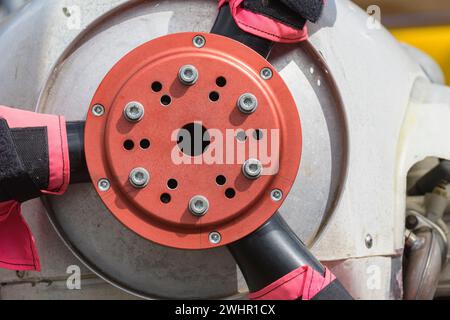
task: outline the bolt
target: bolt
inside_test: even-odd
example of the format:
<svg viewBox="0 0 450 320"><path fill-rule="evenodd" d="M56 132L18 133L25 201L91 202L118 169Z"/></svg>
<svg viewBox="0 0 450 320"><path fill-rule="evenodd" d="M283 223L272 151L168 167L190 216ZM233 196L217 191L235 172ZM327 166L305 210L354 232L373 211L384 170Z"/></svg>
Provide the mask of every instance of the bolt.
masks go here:
<svg viewBox="0 0 450 320"><path fill-rule="evenodd" d="M272 200L277 202L281 200L283 197L283 192L279 189L276 189L272 190L271 194L271 198Z"/></svg>
<svg viewBox="0 0 450 320"><path fill-rule="evenodd" d="M197 81L199 77L199 75L198 71L194 66L190 65L185 65L180 68L179 73L179 80L185 85L189 86L194 85Z"/></svg>
<svg viewBox="0 0 450 320"><path fill-rule="evenodd" d="M204 216L207 212L209 208L209 202L207 198L203 196L199 195L197 195L192 198L189 203L189 209L192 214L199 217Z"/></svg>
<svg viewBox="0 0 450 320"><path fill-rule="evenodd" d="M220 233L218 232L211 232L209 235L209 241L213 244L218 244L220 243L222 238Z"/></svg>
<svg viewBox="0 0 450 320"><path fill-rule="evenodd" d="M365 238L365 244L368 249L372 248L373 244L373 239L371 235L369 234L367 234Z"/></svg>
<svg viewBox="0 0 450 320"><path fill-rule="evenodd" d="M246 93L242 95L241 95L239 99L238 98L237 106L239 110L243 113L249 114L255 112L258 106L258 101L256 97L252 94L250 93Z"/></svg>
<svg viewBox="0 0 450 320"><path fill-rule="evenodd" d="M132 170L129 176L129 181L132 186L136 188L143 188L147 186L149 182L150 176L147 170L143 168L139 167Z"/></svg>
<svg viewBox="0 0 450 320"><path fill-rule="evenodd" d="M110 183L108 179L103 178L98 181L98 187L100 191L105 192L109 190L110 188Z"/></svg>
<svg viewBox="0 0 450 320"><path fill-rule="evenodd" d="M102 105L98 104L95 104L92 108L92 112L94 116L100 117L101 116L105 113L105 109Z"/></svg>
<svg viewBox="0 0 450 320"><path fill-rule="evenodd" d="M265 80L270 80L273 76L273 72L270 68L266 67L262 69L260 73L261 78Z"/></svg>
<svg viewBox="0 0 450 320"><path fill-rule="evenodd" d="M198 35L193 38L193 43L195 47L200 48L204 47L206 43L206 39L202 36L200 35Z"/></svg>
<svg viewBox="0 0 450 320"><path fill-rule="evenodd" d="M124 116L128 121L132 122L136 122L140 121L143 117L145 112L145 110L142 104L134 101L127 104L124 109Z"/></svg>
<svg viewBox="0 0 450 320"><path fill-rule="evenodd" d="M255 179L259 178L262 174L262 165L260 161L256 159L250 159L246 160L242 167L242 171L245 177L249 179Z"/></svg>
<svg viewBox="0 0 450 320"><path fill-rule="evenodd" d="M241 142L243 142L247 140L247 135L245 131L241 130L236 134L236 139Z"/></svg>
<svg viewBox="0 0 450 320"><path fill-rule="evenodd" d="M25 277L26 273L26 271L19 270L21 271L16 271L16 275L19 279L23 279Z"/></svg>
<svg viewBox="0 0 450 320"><path fill-rule="evenodd" d="M419 222L416 216L412 214L411 214L406 217L406 228L410 230L414 230L417 226Z"/></svg>

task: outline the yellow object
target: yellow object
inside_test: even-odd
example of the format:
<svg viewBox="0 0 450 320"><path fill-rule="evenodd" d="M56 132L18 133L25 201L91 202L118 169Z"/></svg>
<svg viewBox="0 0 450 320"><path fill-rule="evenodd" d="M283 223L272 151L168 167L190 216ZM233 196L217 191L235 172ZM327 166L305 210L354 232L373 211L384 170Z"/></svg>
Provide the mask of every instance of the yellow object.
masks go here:
<svg viewBox="0 0 450 320"><path fill-rule="evenodd" d="M414 46L430 55L442 68L445 74L447 84L450 85L450 25L448 26L419 27L396 29L391 30L394 36L400 41Z"/></svg>

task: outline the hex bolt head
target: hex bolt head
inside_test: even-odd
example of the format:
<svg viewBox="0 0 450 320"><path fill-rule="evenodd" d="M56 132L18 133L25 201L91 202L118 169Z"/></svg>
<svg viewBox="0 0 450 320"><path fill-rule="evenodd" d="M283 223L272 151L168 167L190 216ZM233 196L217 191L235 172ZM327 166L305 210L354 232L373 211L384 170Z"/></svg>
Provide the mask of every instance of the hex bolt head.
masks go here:
<svg viewBox="0 0 450 320"><path fill-rule="evenodd" d="M222 238L220 233L218 232L211 232L209 235L209 239L210 243L215 244L219 244L221 242Z"/></svg>
<svg viewBox="0 0 450 320"><path fill-rule="evenodd" d="M98 181L98 189L103 192L105 192L109 190L110 188L110 183L108 179L104 178Z"/></svg>
<svg viewBox="0 0 450 320"><path fill-rule="evenodd" d="M139 167L134 169L130 172L129 179L129 181L132 186L136 188L143 188L147 186L149 182L150 178L150 175L148 171L144 168Z"/></svg>
<svg viewBox="0 0 450 320"><path fill-rule="evenodd" d="M198 80L199 76L198 70L192 65L185 65L180 68L178 76L180 81L185 85L190 86L194 85Z"/></svg>
<svg viewBox="0 0 450 320"><path fill-rule="evenodd" d="M258 106L258 102L257 97L250 93L245 93L239 97L237 104L238 109L243 113L248 114L255 112Z"/></svg>
<svg viewBox="0 0 450 320"><path fill-rule="evenodd" d="M134 102L130 102L125 106L124 111L124 116L128 121L133 122L137 122L141 120L144 116L145 110L142 104L138 102L132 101Z"/></svg>
<svg viewBox="0 0 450 320"><path fill-rule="evenodd" d="M99 117L103 115L104 115L105 111L105 110L104 106L103 106L99 104L95 104L92 108L91 110L93 115Z"/></svg>
<svg viewBox="0 0 450 320"><path fill-rule="evenodd" d="M202 36L200 35L198 35L193 38L193 43L195 47L200 48L204 47L206 43L206 39Z"/></svg>
<svg viewBox="0 0 450 320"><path fill-rule="evenodd" d="M260 73L261 78L265 80L270 80L273 76L273 72L270 68L266 67L262 69Z"/></svg>
<svg viewBox="0 0 450 320"><path fill-rule="evenodd" d="M207 198L203 196L199 195L192 197L190 201L189 202L189 211L195 216L200 217L205 215L209 209L209 202Z"/></svg>
<svg viewBox="0 0 450 320"><path fill-rule="evenodd" d="M263 167L261 163L258 159L251 159L253 158L246 160L242 167L242 171L245 177L249 179L255 179L259 178L262 174Z"/></svg>

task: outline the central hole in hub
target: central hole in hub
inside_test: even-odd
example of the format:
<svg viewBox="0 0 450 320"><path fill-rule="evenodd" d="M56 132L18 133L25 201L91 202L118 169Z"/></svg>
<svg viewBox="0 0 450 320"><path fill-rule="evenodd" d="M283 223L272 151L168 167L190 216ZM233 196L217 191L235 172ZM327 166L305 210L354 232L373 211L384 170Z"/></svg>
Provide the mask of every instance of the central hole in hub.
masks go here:
<svg viewBox="0 0 450 320"><path fill-rule="evenodd" d="M179 130L177 139L177 143L180 150L185 154L189 156L198 156L204 153L210 144L210 136L207 129L199 123L189 123Z"/></svg>

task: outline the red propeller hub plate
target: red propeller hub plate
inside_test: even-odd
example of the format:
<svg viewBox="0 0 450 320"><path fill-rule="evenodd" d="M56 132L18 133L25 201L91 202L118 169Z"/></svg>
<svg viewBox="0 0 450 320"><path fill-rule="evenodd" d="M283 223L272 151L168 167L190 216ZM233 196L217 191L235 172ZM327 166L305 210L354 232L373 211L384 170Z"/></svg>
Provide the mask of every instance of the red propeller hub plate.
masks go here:
<svg viewBox="0 0 450 320"><path fill-rule="evenodd" d="M87 118L85 136L85 149L89 172L101 199L114 216L126 226L143 237L166 246L187 249L203 249L225 245L245 237L263 224L278 210L296 178L301 156L301 128L297 108L289 89L274 68L261 56L239 42L214 34L178 33L155 39L135 49L118 62L104 78L93 98Z"/></svg>

